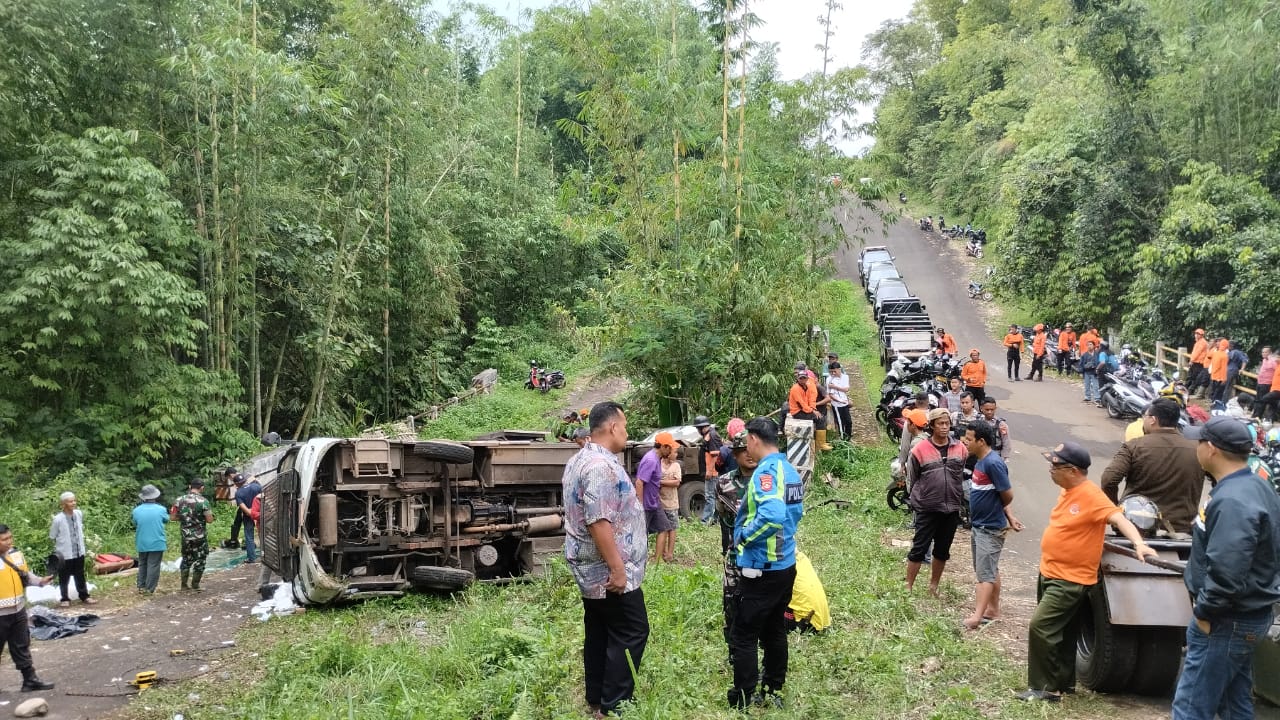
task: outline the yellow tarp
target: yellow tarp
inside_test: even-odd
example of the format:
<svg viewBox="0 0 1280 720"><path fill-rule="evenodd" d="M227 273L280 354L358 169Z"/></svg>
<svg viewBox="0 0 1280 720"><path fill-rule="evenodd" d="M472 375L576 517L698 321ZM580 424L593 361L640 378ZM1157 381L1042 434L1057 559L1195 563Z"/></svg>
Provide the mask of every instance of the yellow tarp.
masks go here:
<svg viewBox="0 0 1280 720"><path fill-rule="evenodd" d="M823 631L832 623L825 590L813 567L811 562L805 553L797 550L796 575L793 587L793 594L789 606L795 617L797 623L807 620L816 631Z"/></svg>

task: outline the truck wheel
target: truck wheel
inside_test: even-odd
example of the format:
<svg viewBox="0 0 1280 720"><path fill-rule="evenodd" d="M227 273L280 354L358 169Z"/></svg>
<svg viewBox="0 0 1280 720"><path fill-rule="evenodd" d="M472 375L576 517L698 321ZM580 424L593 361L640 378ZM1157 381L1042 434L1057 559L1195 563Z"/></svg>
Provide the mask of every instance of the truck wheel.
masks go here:
<svg viewBox="0 0 1280 720"><path fill-rule="evenodd" d="M1089 593L1084 606L1080 608L1078 616L1080 627L1076 659L1076 670L1079 681L1086 687L1095 692L1120 692L1126 690L1135 667L1137 651L1137 628L1111 625L1103 583L1099 582Z"/></svg>
<svg viewBox="0 0 1280 720"><path fill-rule="evenodd" d="M417 441L413 448L413 453L418 456L450 464L471 464L474 459L474 450L469 446L443 440Z"/></svg>
<svg viewBox="0 0 1280 720"><path fill-rule="evenodd" d="M445 591L449 592L463 590L475 580L474 574L470 571L454 568L425 565L420 565L413 568L411 572L411 579L414 585L420 588Z"/></svg>
<svg viewBox="0 0 1280 720"><path fill-rule="evenodd" d="M695 481L681 483L678 490L680 513L683 517L697 519L701 517L707 501L703 482Z"/></svg>
<svg viewBox="0 0 1280 720"><path fill-rule="evenodd" d="M1174 688L1182 660L1182 647L1184 643L1185 631L1179 628L1155 627L1139 628L1137 647L1137 660L1129 685L1129 691L1142 695L1164 697L1170 696Z"/></svg>

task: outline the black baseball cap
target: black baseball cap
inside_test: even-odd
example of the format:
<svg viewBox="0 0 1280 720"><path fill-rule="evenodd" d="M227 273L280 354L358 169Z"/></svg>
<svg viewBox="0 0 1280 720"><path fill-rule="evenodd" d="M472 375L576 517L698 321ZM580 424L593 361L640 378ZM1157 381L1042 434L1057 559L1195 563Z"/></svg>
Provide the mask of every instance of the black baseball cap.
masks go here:
<svg viewBox="0 0 1280 720"><path fill-rule="evenodd" d="M1254 439L1252 434L1244 423L1234 418L1226 416L1215 416L1202 425L1188 427L1184 432L1184 436L1195 441L1204 441L1226 452L1238 455L1248 455L1254 446Z"/></svg>
<svg viewBox="0 0 1280 720"><path fill-rule="evenodd" d="M190 479L188 486L192 488L197 487L203 488L205 485L205 481L198 477Z"/></svg>
<svg viewBox="0 0 1280 720"><path fill-rule="evenodd" d="M1087 450L1079 444L1072 442L1065 442L1058 445L1049 451L1043 452L1042 455L1050 462L1055 464L1064 463L1085 470L1091 465L1091 457Z"/></svg>

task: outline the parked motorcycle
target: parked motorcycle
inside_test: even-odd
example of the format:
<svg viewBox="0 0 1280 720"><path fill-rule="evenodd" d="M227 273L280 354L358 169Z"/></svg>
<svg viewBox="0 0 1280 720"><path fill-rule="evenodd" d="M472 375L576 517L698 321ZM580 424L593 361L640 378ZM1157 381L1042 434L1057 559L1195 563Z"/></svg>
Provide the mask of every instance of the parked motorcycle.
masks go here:
<svg viewBox="0 0 1280 720"><path fill-rule="evenodd" d="M563 370L553 370L549 371L538 367L536 363L530 363L530 376L525 383L526 389L535 389L547 394L550 390L565 388L566 380Z"/></svg>
<svg viewBox="0 0 1280 720"><path fill-rule="evenodd" d="M1111 419L1133 419L1141 416L1154 398L1148 395L1149 387L1144 391L1139 381L1128 379L1118 373L1110 373L1099 379L1102 384L1100 391L1101 404Z"/></svg>
<svg viewBox="0 0 1280 720"><path fill-rule="evenodd" d="M970 299L981 299L988 302L993 300L994 296L992 292L984 290L984 286L976 281L969 281L968 290L968 295Z"/></svg>
<svg viewBox="0 0 1280 720"><path fill-rule="evenodd" d="M927 232L931 232L933 229L933 225L930 219L926 218L921 218L919 221L919 226L922 231Z"/></svg>
<svg viewBox="0 0 1280 720"><path fill-rule="evenodd" d="M974 238L966 243L965 251L968 256L976 258L981 258L984 256L983 243Z"/></svg>

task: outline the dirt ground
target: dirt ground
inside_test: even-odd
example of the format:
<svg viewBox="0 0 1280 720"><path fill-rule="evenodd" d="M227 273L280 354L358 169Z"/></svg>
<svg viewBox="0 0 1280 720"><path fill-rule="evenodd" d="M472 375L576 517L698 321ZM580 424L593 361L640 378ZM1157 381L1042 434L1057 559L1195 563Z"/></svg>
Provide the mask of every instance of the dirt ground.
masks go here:
<svg viewBox="0 0 1280 720"><path fill-rule="evenodd" d="M631 383L624 377L602 377L597 375L586 378L581 382L580 386L573 390L565 401L562 413L576 411L584 407L588 408L601 401L616 399L621 397L631 390Z"/></svg>
<svg viewBox="0 0 1280 720"><path fill-rule="evenodd" d="M179 681L212 672L231 672L220 659L235 647L235 633L247 620L256 622L248 613L258 599L256 589L258 565L239 566L205 575L202 593L178 592L176 573L163 573L158 593L147 602L136 594L134 576L104 576L92 578L100 603L91 608L75 603L70 609L53 608L67 615L89 611L102 617L98 624L82 634L57 640L32 642L33 661L41 679L57 684L54 690L41 693L17 693L22 679L6 656L0 669L0 716L8 715L18 703L31 697L42 697L49 702L49 718L56 720L102 718L125 706L137 691L127 683L140 671L155 670L163 682Z"/></svg>

